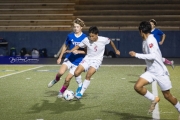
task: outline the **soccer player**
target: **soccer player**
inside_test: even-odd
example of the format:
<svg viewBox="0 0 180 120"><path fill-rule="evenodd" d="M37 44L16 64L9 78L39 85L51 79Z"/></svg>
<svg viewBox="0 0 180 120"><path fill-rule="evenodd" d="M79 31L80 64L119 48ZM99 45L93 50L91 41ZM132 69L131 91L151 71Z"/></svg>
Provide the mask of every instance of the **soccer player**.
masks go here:
<svg viewBox="0 0 180 120"><path fill-rule="evenodd" d="M98 28L94 26L92 27L90 27L88 31L89 35L89 36L84 39L81 43L69 51L66 52L73 52L78 49L81 48L87 48L87 53L83 60L81 61L79 65L76 69L74 74L75 76L79 76L83 71L87 72L86 76L81 89L77 89L75 97L79 99L81 98L85 91L88 87L90 84L90 80L92 76L99 68L101 64L103 59L103 55L105 50L105 45L110 44L114 50L117 55L120 55L120 51L118 50L117 49L113 42L108 38L106 37L98 36L99 32Z"/></svg>
<svg viewBox="0 0 180 120"><path fill-rule="evenodd" d="M150 22L146 21L142 21L139 26L139 30L140 34L143 39L143 40L142 46L143 54L137 53L133 51L130 51L129 54L133 57L139 58L140 59L144 59L146 63L147 69L147 71L141 75L137 82L135 83L134 88L136 92L143 96L151 101L152 101L149 111L149 112L153 112L154 108L155 110L155 106L160 100L161 99L157 96L155 96L144 87L144 86L153 82L153 81L157 81L158 85L159 85L163 95L164 95L164 98L170 102L178 111L180 114L180 104L176 98L170 93L170 89L172 88L171 82L169 77L169 73L165 65L163 64L161 52L158 46L157 42L155 38L151 33L151 26Z"/></svg>
<svg viewBox="0 0 180 120"><path fill-rule="evenodd" d="M159 29L158 29L154 27L158 24L157 23L154 19L149 20L150 23L152 28L151 33L152 34L153 34L156 39L158 43L158 45L162 45L164 42L166 35ZM171 61L167 60L169 59L164 58L162 59L165 64L170 65L171 65L174 70L174 61L173 60Z"/></svg>
<svg viewBox="0 0 180 120"><path fill-rule="evenodd" d="M68 87L70 83L70 81L74 75L74 72L77 67L84 57L85 56L85 52L84 49L78 49L73 53L75 54L71 53L66 54L64 61L61 66L58 73L56 75L55 79L51 81L48 85L49 89L51 87L60 80L61 76L69 69L69 72L65 79L65 81L62 87L59 92L58 97L59 98L61 98L64 92ZM73 21L73 30L75 31L69 34L68 34L67 38L61 49L61 52L57 61L57 64L60 64L62 59L63 55L67 49L71 49L73 48L81 42L86 36L82 31L82 29L85 25L83 20L82 22L82 20L78 18ZM82 85L81 75L75 77L76 81L77 82L79 87L83 86Z"/></svg>

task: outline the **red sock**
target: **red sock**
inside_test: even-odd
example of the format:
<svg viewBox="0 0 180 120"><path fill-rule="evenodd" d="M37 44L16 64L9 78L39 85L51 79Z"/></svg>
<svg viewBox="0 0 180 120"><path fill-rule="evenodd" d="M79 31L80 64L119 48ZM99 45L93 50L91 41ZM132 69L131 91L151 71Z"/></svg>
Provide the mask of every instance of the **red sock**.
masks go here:
<svg viewBox="0 0 180 120"><path fill-rule="evenodd" d="M58 82L60 79L60 77L57 73L55 80Z"/></svg>
<svg viewBox="0 0 180 120"><path fill-rule="evenodd" d="M171 61L170 61L165 58L165 59L164 63L170 65L172 64Z"/></svg>
<svg viewBox="0 0 180 120"><path fill-rule="evenodd" d="M61 90L60 91L61 93L65 93L63 92L68 88L66 86L62 86Z"/></svg>

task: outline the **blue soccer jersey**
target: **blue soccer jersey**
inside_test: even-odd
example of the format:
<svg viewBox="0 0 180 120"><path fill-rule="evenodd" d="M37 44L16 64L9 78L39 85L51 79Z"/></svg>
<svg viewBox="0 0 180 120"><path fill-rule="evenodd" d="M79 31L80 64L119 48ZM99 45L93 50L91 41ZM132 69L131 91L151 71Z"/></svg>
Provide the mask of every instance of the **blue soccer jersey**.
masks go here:
<svg viewBox="0 0 180 120"><path fill-rule="evenodd" d="M156 28L152 31L151 30L151 34L153 34L156 39L158 43L158 45L161 40L161 38L164 33L160 30Z"/></svg>
<svg viewBox="0 0 180 120"><path fill-rule="evenodd" d="M78 37L76 37L74 33L70 33L70 35L69 33L65 42L65 44L68 48L70 50L80 43L86 36L87 38L86 34L82 33L82 35ZM72 53L67 53L66 55L66 59L67 57L71 63L75 65L79 65L79 64L82 60L84 58L85 54L76 54L76 55ZM79 50L85 50L81 48L80 48Z"/></svg>

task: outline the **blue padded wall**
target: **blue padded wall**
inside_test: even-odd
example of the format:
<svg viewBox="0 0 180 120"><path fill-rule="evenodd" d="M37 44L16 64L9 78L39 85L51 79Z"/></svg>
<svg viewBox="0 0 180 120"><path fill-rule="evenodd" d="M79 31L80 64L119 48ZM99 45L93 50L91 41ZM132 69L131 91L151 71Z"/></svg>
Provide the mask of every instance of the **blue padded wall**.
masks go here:
<svg viewBox="0 0 180 120"><path fill-rule="evenodd" d="M18 53L22 47L24 47L28 50L35 48L39 49L46 48L48 53L48 56L52 57L60 48L66 39L66 37L69 32L70 31L56 31L52 32L46 31L48 32L0 32L0 38L3 38L7 40L9 44L9 48L14 47L17 49ZM142 51L142 40L140 36L138 31L100 31L99 35L108 37L114 40L116 47L118 47L121 52L121 57L130 57L128 53L129 53L129 51L133 50L136 52L141 53ZM160 47L162 52L163 57L180 57L180 31L162 31L166 34L166 38L164 44ZM113 49L108 45L107 48L110 52ZM87 31L84 32L87 33Z"/></svg>

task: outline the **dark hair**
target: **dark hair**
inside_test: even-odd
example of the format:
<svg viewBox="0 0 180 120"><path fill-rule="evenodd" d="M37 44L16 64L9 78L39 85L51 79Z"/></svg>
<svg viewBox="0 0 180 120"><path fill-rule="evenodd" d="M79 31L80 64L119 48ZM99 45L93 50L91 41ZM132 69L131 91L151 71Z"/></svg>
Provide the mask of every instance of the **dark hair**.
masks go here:
<svg viewBox="0 0 180 120"><path fill-rule="evenodd" d="M149 22L153 22L155 24L153 25L157 25L157 23L155 19L150 19Z"/></svg>
<svg viewBox="0 0 180 120"><path fill-rule="evenodd" d="M99 32L98 28L96 26L92 26L91 28L90 26L88 33L98 34Z"/></svg>
<svg viewBox="0 0 180 120"><path fill-rule="evenodd" d="M139 26L139 31L141 31L146 34L149 33L151 33L151 26L150 22L146 21L142 21Z"/></svg>

